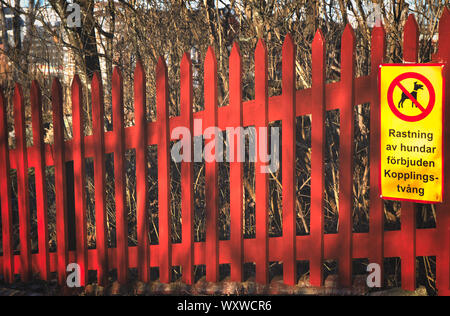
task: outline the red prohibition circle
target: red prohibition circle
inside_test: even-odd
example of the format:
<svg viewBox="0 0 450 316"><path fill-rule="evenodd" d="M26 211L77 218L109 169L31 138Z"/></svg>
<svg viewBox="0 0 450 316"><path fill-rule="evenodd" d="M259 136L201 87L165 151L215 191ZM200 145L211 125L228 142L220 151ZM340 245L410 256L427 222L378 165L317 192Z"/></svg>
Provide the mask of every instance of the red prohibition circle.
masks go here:
<svg viewBox="0 0 450 316"><path fill-rule="evenodd" d="M387 96L388 104L392 112L399 118L405 121L410 122L415 122L423 119L430 114L434 106L435 102L435 92L432 84L426 77L421 74L414 72L408 72L399 75L392 81L388 89ZM429 93L429 101L427 106L420 110L423 112L418 115L414 116L405 115L399 111L394 103L393 96L394 89L401 84L401 81L410 78L419 80L424 83Z"/></svg>

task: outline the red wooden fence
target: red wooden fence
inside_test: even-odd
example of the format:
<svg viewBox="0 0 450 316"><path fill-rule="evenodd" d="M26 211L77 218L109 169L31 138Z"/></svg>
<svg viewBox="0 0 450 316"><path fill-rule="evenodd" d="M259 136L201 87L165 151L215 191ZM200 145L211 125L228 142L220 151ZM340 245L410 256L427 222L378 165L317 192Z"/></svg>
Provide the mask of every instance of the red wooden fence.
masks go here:
<svg viewBox="0 0 450 316"><path fill-rule="evenodd" d="M410 290L416 289L415 256L436 256L437 287L441 295L450 294L450 199L436 206L437 224L435 229L416 229L415 204L402 202L401 231L384 231L384 207L378 190L379 102L377 83L378 68L385 56L385 32L381 26L372 31L371 74L355 79L355 37L351 27L347 25L342 37L341 82L325 84L325 42L322 32L318 30L312 45L312 88L303 90L295 90L295 46L290 35L286 36L282 51L282 95L268 98L267 49L262 39L258 42L255 53L255 101L242 102L241 59L238 44L234 45L230 58L230 106L217 108L217 69L215 53L211 47L206 54L204 71L205 111L192 112L192 68L189 56L185 54L181 62L180 116L168 118L168 76L164 59L160 58L156 67L157 122L146 122L145 74L141 62L136 65L134 85L135 126L125 128L123 116L123 88L121 71L115 68L112 81L113 132L104 132L104 110L101 81L97 73L92 78L93 136L83 136L82 87L76 75L72 85L73 140L64 141L61 85L55 78L52 89L54 145L44 145L40 88L35 80L31 86L33 146L27 148L25 140L25 106L20 85L16 85L13 99L16 148L9 150L5 98L0 90L0 183L3 254L0 258L0 270L7 282L12 282L15 273L28 282L32 273L39 272L42 279L48 279L50 271L57 271L60 284L65 284L66 264L77 261L82 270L82 285L86 284L88 270L97 270L99 283L106 284L108 270L117 269L119 282L124 283L128 280L128 268L136 267L141 281L150 281L150 267L159 267L161 282L170 282L172 266L183 266L183 282L193 283L193 265L206 264L206 279L213 282L219 281L219 264L230 263L232 280L243 281L243 263L256 262L256 281L263 284L269 281L268 262L283 261L284 283L292 285L297 281L296 261L309 260L311 284L318 286L323 283L323 261L329 259L338 260L341 285L347 287L352 284L352 259L366 258L383 266L383 258L401 257L401 287ZM243 239L243 164L238 162L230 163L230 202L231 224L230 240L218 241L218 162L206 162L206 242L194 242L193 229L193 163L182 162L182 243L172 245L170 235L170 130L182 125L193 131L193 118L204 119L204 127L267 126L270 121L282 120L283 237L268 237L268 177L256 166L256 239ZM353 174L354 104L371 103L370 127L370 233L352 233L352 184ZM324 123L326 111L340 109L341 130L340 136L339 233L324 235L323 197L324 187ZM295 172L296 116L312 114L311 216L310 235L296 237ZM149 245L147 208L148 202L147 163L146 146L158 144L158 169L159 245ZM125 149L136 149L137 199L137 247L128 247L128 227L125 203ZM114 153L114 164L117 244L116 248L108 248L106 234L105 153ZM85 157L93 157L95 174L96 249L87 249L85 183L84 161ZM49 254L45 178L45 166L55 166L57 252ZM74 162L76 251L68 251L68 231L65 164L68 160ZM30 254L30 213L27 169L35 167L39 254ZM17 169L18 201L20 233L20 255L13 255L10 169ZM404 33L404 62L416 62L418 54L418 26L412 14L406 23ZM438 53L434 57L435 61L448 63L450 58L450 11L445 9L440 21ZM450 145L450 126L445 125L445 148ZM446 175L450 175L450 154L445 159ZM445 176L445 191L450 193L450 176ZM450 105L447 97L445 117L450 118ZM450 83L450 72L446 66L445 79ZM234 152L240 153L238 141Z"/></svg>

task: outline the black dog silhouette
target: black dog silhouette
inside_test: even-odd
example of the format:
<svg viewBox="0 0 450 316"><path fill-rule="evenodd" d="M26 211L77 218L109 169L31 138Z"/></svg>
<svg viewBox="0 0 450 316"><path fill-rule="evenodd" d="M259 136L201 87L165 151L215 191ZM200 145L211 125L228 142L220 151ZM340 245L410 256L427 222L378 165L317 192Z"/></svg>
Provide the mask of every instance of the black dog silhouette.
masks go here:
<svg viewBox="0 0 450 316"><path fill-rule="evenodd" d="M423 86L422 84L418 84L417 82L418 81L414 82L414 89L410 94L417 100L418 89L419 90L423 90ZM401 99L398 104L398 108L403 108L403 104L405 100L409 99L407 95L403 92L401 98ZM413 107L416 106L412 100L411 101Z"/></svg>

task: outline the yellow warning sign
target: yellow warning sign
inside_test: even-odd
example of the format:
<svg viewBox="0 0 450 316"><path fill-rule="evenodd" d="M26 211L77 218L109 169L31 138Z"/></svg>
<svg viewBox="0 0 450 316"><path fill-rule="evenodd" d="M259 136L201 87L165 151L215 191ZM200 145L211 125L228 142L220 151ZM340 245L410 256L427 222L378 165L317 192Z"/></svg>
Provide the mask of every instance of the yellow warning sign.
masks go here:
<svg viewBox="0 0 450 316"><path fill-rule="evenodd" d="M424 203L442 202L443 184L443 93L444 85L442 64L385 64L380 67L379 75L380 95L380 175L381 197L386 199L407 200Z"/></svg>

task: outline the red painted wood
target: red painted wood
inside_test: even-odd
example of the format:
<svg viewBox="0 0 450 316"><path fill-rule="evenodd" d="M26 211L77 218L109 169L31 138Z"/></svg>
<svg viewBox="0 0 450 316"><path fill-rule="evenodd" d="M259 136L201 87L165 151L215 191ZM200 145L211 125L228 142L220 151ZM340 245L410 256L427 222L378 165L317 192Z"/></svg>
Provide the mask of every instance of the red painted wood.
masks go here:
<svg viewBox="0 0 450 316"><path fill-rule="evenodd" d="M269 240L268 235L269 231L268 227L269 223L269 200L268 173L261 169L267 164L263 163L260 155L255 166L255 183L256 205L256 238L259 249L256 259L256 282L266 285L269 281ZM268 128L268 72L267 49L264 40L260 38L255 50L255 101L262 115L260 121L254 126L257 128ZM266 148L259 148L259 153L262 150L268 152L270 149L268 139L264 141ZM263 143L258 139L258 146Z"/></svg>
<svg viewBox="0 0 450 316"><path fill-rule="evenodd" d="M124 118L123 95L123 80L121 72L119 68L115 67L113 72L112 83L112 100L114 145L114 168L115 190L116 222L116 229L117 251L118 252L117 261L118 268L117 269L118 280L120 284L126 284L128 277L128 226L127 211L125 203L126 199L126 191L125 172L126 168L125 159L125 135Z"/></svg>
<svg viewBox="0 0 450 316"><path fill-rule="evenodd" d="M323 196L324 188L324 176L325 170L324 166L325 106L325 40L322 32L319 28L312 43L312 107L311 140L311 204L310 227L310 232L313 242L313 246L311 250L310 271L310 281L312 286L321 286L323 283L323 257L324 247L323 242L324 226L323 211L324 201Z"/></svg>
<svg viewBox="0 0 450 316"><path fill-rule="evenodd" d="M241 131L239 128L243 126L242 91L242 65L240 51L238 44L234 43L230 56L229 67L229 85L230 89L229 93L230 105L232 109L232 122L231 127L238 128L233 143L234 146L233 151L232 162L230 162L230 215L231 219L230 228L230 239L234 247L232 255L230 269L231 267L230 276L232 281L243 282L243 244L243 212L244 208L243 203L243 180L244 176L243 171L243 165L244 157L241 156Z"/></svg>
<svg viewBox="0 0 450 316"><path fill-rule="evenodd" d="M185 146L189 151L186 155L189 157L188 161L183 161L181 168L182 212L182 228L183 266L182 274L183 280L186 284L193 284L194 280L194 202L194 198L193 185L194 181L193 162L193 139L190 134L189 139L182 139L187 142ZM182 126L185 126L189 131L193 131L193 97L192 74L192 65L188 53L184 53L180 68L180 99Z"/></svg>
<svg viewBox="0 0 450 316"><path fill-rule="evenodd" d="M2 91L0 89L0 184L2 228L3 256L1 257L3 265L3 275L6 283L12 283L14 280L14 273L15 269L13 251L13 240L11 192L10 165L8 139L7 110L6 101Z"/></svg>
<svg viewBox="0 0 450 316"><path fill-rule="evenodd" d="M436 260L436 284L439 295L450 295L450 237L449 233L450 223L450 199L448 198L450 190L450 156L447 150L444 157L444 190L445 194L443 203L436 205L436 222L438 233L440 237L439 243L440 247ZM444 69L445 89L444 119L446 124L444 124L444 148L450 148L450 127L448 123L450 116L450 72L449 68L450 56L450 42L448 41L450 30L450 10L446 7L443 11L439 24L439 49L435 61L447 63Z"/></svg>
<svg viewBox="0 0 450 316"><path fill-rule="evenodd" d="M404 62L412 62L417 63L418 59L419 32L418 25L413 14L409 14L408 18L404 27L403 50L403 56Z"/></svg>
<svg viewBox="0 0 450 316"><path fill-rule="evenodd" d="M147 169L147 132L146 105L145 92L146 82L144 69L142 64L139 60L136 65L134 76L134 101L135 117L136 141L136 188L137 204L136 208L137 226L138 252L139 263L138 270L139 279L144 282L148 282L150 278L149 251L148 222L148 216L147 212L148 198Z"/></svg>
<svg viewBox="0 0 450 316"><path fill-rule="evenodd" d="M106 203L106 192L105 183L106 171L105 166L104 131L104 114L103 91L100 75L95 71L92 78L91 89L93 128L93 135L95 140L94 159L94 172L95 194L95 210L96 230L97 268L97 276L99 285L106 286L108 279L108 260L107 256L108 242Z"/></svg>
<svg viewBox="0 0 450 316"><path fill-rule="evenodd" d="M416 254L415 250L416 236L416 223L415 204L411 202L402 202L401 209L401 219L402 245L403 253L401 257L401 280L402 288L406 290L414 291L416 287ZM404 30L403 57L405 62L417 62L418 54L419 37L418 26L416 21L414 15L410 15L406 23Z"/></svg>
<svg viewBox="0 0 450 316"><path fill-rule="evenodd" d="M170 142L169 119L168 88L168 79L167 68L163 57L160 57L157 64L156 71L156 92L157 114L157 119L160 127L158 135L158 199L159 217L160 271L160 280L163 284L171 282L172 261L171 240L171 226L170 193Z"/></svg>
<svg viewBox="0 0 450 316"><path fill-rule="evenodd" d="M417 256L435 256L441 251L441 247L439 243L441 237L436 229L419 229L417 232L417 239L416 250ZM402 254L401 243L401 231L385 231L384 246L385 257L400 257ZM370 239L368 233L355 233L353 236L353 245L352 258L367 258L370 253ZM338 234L326 234L324 237L324 260L337 260L340 252ZM297 250L302 250L302 252L297 251L297 261L308 260L311 247L312 247L312 240L310 236L296 236L296 242ZM281 261L283 257L283 248L279 246L283 241L283 237L270 237L269 244L270 261ZM248 250L244 252L244 262L254 262L256 259L256 254L258 250L256 239L244 239L244 248ZM223 240L219 242L220 264L230 263L233 246L229 240ZM195 242L194 249L195 265L202 265L206 263L206 242ZM173 265L181 265L184 259L182 249L182 244L174 244L172 248ZM132 245L129 249L129 268L136 268L138 263L137 256L137 247ZM97 269L97 254L96 249L88 249L89 269L92 270ZM158 245L151 245L151 258L150 263L151 267L159 267ZM117 268L117 252L115 247L108 249L108 259L111 269ZM57 253L50 253L50 271L57 271ZM15 270L17 274L20 270L20 256L15 254L14 259ZM37 266L38 254L32 255L33 268ZM69 260L75 260L76 253L72 251L69 254ZM0 257L0 268L2 265L2 257Z"/></svg>
<svg viewBox="0 0 450 316"><path fill-rule="evenodd" d="M21 275L22 281L27 282L31 279L31 254L30 231L30 214L29 201L28 178L28 165L26 139L25 114L25 107L21 85L15 84L13 104L14 104L14 112L15 130L17 169L17 187L18 199L19 221L20 253L21 267Z"/></svg>
<svg viewBox="0 0 450 316"><path fill-rule="evenodd" d="M216 159L210 162L205 161L205 177L206 217L206 251L208 254L206 264L206 280L209 282L215 282L219 281L219 256L218 245L219 243L217 221L218 217L218 167ZM209 47L205 58L204 67L204 90L205 112L204 125L205 129L209 127L216 127L218 123L217 78L217 62L213 48ZM205 147L213 141L217 146L218 142L218 137L212 136L209 140L205 139Z"/></svg>
<svg viewBox="0 0 450 316"><path fill-rule="evenodd" d="M66 269L68 262L67 217L67 201L66 197L67 193L66 186L66 174L64 140L64 122L63 109L62 88L59 81L56 77L53 81L52 90L53 120L53 132L54 136L53 155L55 174L55 193L56 215L57 254L58 269L58 281L60 285L64 285L66 282Z"/></svg>
<svg viewBox="0 0 450 316"><path fill-rule="evenodd" d="M39 262L39 271L41 279L45 280L49 280L49 245L48 222L48 207L45 180L45 152L44 135L42 119L42 97L40 87L37 81L33 80L31 84L30 96L33 136L33 145L36 149L38 153L34 156L35 166L35 177L36 199L37 216L38 236Z"/></svg>
<svg viewBox="0 0 450 316"><path fill-rule="evenodd" d="M297 280L296 245L295 247L296 235L296 173L292 171L296 169L296 105L295 101L296 81L295 65L296 53L296 48L294 43L290 34L287 34L282 47L282 98L283 102L282 115L282 176L282 183L283 189L282 196L283 218L282 222L283 228L283 246L284 250L283 261L283 278L285 284L292 285L296 284Z"/></svg>
<svg viewBox="0 0 450 316"><path fill-rule="evenodd" d="M373 79L369 76L355 78L355 104L361 104L370 102L372 97L371 90L371 80ZM340 90L341 82L326 84L326 111L332 110L341 109L343 100ZM311 89L296 90L296 116L311 115ZM254 100L250 100L243 103L244 117L244 126L248 126L255 125L255 123L260 117ZM279 110L282 105L282 95L269 97L269 121L281 120L281 115ZM231 124L229 120L231 116L229 106L224 106L219 108L218 113L218 127L224 129ZM146 128L147 134L147 144L148 146L157 144L157 135L158 127L156 122L147 122ZM131 140L125 144L126 149L131 149L136 148L135 139L137 139L137 130L135 126L125 128L125 138ZM94 149L93 145L94 137L91 135L85 137L85 143L86 157L94 157ZM105 132L105 153L112 153L114 144L112 134L112 132ZM45 144L45 153L46 165L50 166L54 165L52 145ZM69 139L65 144L65 160L70 162L73 158L73 142ZM36 153L35 149L32 147L28 149L29 166L34 168L35 164L33 158ZM170 119L170 131L181 124L181 117L177 116ZM15 148L9 151L10 161L10 168L16 169L15 155L16 157ZM203 119L205 114L204 110L194 113L194 119Z"/></svg>
<svg viewBox="0 0 450 316"><path fill-rule="evenodd" d="M354 127L354 101L355 97L354 88L355 64L354 54L355 52L355 36L352 28L349 23L345 29L342 37L341 46L341 74L342 90L345 95L345 102L340 112L340 138L339 159L340 163L339 176L340 181L339 190L339 225L340 247L339 267L340 281L342 286L347 287L352 287L352 235L353 223L352 219L353 203L353 181Z"/></svg>
<svg viewBox="0 0 450 316"><path fill-rule="evenodd" d="M136 126L124 129L122 116L114 116L114 131L105 133L102 124L94 123L97 133L86 137L82 135L82 120L73 109L74 140L64 142L61 86L57 80L52 87L55 139L54 145L43 145L40 115L39 88L35 83L31 95L33 126L33 147L26 148L23 141L15 150L8 151L4 97L0 96L0 176L4 253L0 260L0 267L9 281L15 273L22 273L32 268L34 272L57 271L61 285L65 282L65 267L68 262L78 261L80 246L76 252L67 252L65 190L65 162L72 160L76 166L85 157L104 158L104 152L113 152L121 158L126 148L136 148L142 159L137 158L138 182L138 247L127 247L126 212L118 206L117 220L118 238L117 249L89 250L87 254L89 269L118 268L119 278L126 281L126 267L140 267L140 276L148 277L149 267L169 267L173 265L183 265L183 278L192 284L194 264L206 264L208 281L218 280L218 264L231 263L233 274L240 275L239 268L243 262L256 262L258 282L268 276L262 267L269 261L283 261L285 269L285 280L295 282L295 260L311 260L311 281L321 283L321 267L323 259L338 259L342 283L347 285L351 279L351 258L369 257L370 262L382 263L384 257L402 257L402 285L408 289L414 289L414 256L437 256L437 284L440 295L449 294L450 228L447 200L437 206L437 229L415 230L414 204L402 203L402 231L383 232L383 204L378 195L378 159L379 134L378 125L379 105L376 74L384 56L384 29L376 28L373 33L372 72L370 76L353 79L354 66L352 56L353 39L348 28L343 36L341 82L324 85L324 70L316 60L324 46L313 47L313 88L295 92L294 50L283 48L283 95L267 98L264 88L267 84L257 72L264 71L255 52L255 101L244 102L242 112L235 110L242 106L240 87L240 66L233 56L239 60L236 46L230 60L230 106L217 109L217 68L214 53L211 48L205 61L205 110L192 115L192 69L187 55L183 58L181 85L181 116L161 121L147 123L145 117L145 75L139 62L135 86ZM207 199L207 242L193 243L192 163L182 163L183 243L170 246L169 229L160 240L160 245L148 245L148 231L146 209L147 195L145 146L169 141L168 131L177 126L188 126L191 131L193 118L205 119L204 127L215 126L221 127L258 125L269 120L283 120L283 169L292 162L291 173L295 165L295 141L291 153L284 153L295 136L295 117L311 113L313 118L313 155L323 143L323 137L316 138L324 124L316 124L326 110L341 110L340 197L339 234L323 235L323 217L321 208L312 205L311 236L295 236L295 180L291 183L283 178L283 207L285 224L283 237L269 238L264 233L264 216L257 210L257 238L241 241L235 219L232 219L232 235L239 242L217 240L217 166L215 162L207 163L207 196L213 199ZM353 105L371 102L371 185L370 234L351 234L351 186ZM12 256L12 234L9 173L10 168L22 168L22 190L27 177L25 165L36 168L36 189L38 200L39 253L24 261L22 255ZM46 256L45 197L39 197L39 192L45 192L43 166L55 164L58 253ZM417 33L410 17L405 29L404 61L413 61L417 56ZM312 177L312 201L322 201L313 197L319 190L315 189L323 175L314 163L324 160L322 148L322 159L313 158L312 171L320 175ZM450 43L441 41L435 61L448 62ZM448 37L449 10L445 8L440 25L440 38ZM117 76L113 90L114 113L118 113L122 105ZM125 187L117 183L124 179L123 159L118 159L116 178L116 195ZM93 98L101 105L100 89L93 88ZM75 186L81 188L76 176L84 173L75 167ZM166 213L167 217L161 219L160 227L167 225L170 213ZM72 93L72 104L77 98L77 88ZM257 180L257 201L262 200ZM80 154L80 147L84 141L86 153ZM116 196L117 204L123 204L123 199ZM445 129L446 139L450 139L450 131ZM164 73L162 82L166 85L167 77ZM286 156L294 159L284 164ZM232 176L234 183L242 179ZM450 81L447 69L444 77ZM95 106L93 101L94 112L102 107ZM161 173L170 170L164 167ZM82 215L77 207L77 216ZM124 143L125 138L133 141ZM286 246L287 240L293 247ZM161 91L166 93L167 85ZM236 196L233 201L239 202Z"/></svg>
<svg viewBox="0 0 450 316"><path fill-rule="evenodd" d="M370 201L369 222L370 250L369 263L378 263L383 271L383 259L384 253L383 249L384 227L384 205L383 201L380 197L379 182L379 171L380 164L379 160L380 144L380 134L379 125L380 117L378 81L377 79L379 66L383 61L385 53L385 32L383 27L375 27L372 31L371 70L372 82L370 89L372 94L370 105L370 146L369 150L370 154L369 160L370 162L370 193L369 197Z"/></svg>
<svg viewBox="0 0 450 316"><path fill-rule="evenodd" d="M87 231L86 208L86 204L85 189L86 185L85 162L84 133L84 125L85 121L83 112L82 99L83 101L82 85L79 77L75 75L72 82L71 92L72 103L73 144L74 176L75 217L76 235L76 252L77 262L80 267L80 283L82 287L87 284L88 278Z"/></svg>

